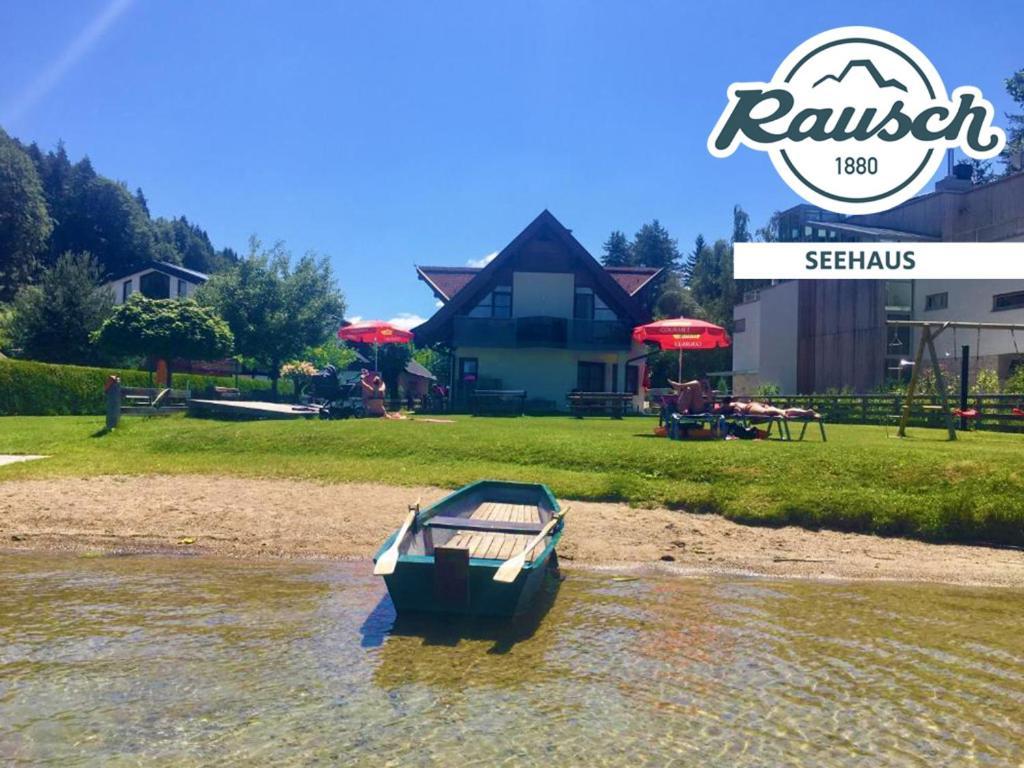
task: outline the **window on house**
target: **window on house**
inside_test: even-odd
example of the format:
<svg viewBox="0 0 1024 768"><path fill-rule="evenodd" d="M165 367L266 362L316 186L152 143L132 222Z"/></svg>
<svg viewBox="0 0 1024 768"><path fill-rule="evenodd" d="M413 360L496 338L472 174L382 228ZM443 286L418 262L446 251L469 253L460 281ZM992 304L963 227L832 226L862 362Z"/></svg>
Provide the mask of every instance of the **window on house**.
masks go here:
<svg viewBox="0 0 1024 768"><path fill-rule="evenodd" d="M614 321L618 319L615 313L594 292L592 288L586 287L577 287L575 291L573 317L577 319L604 321Z"/></svg>
<svg viewBox="0 0 1024 768"><path fill-rule="evenodd" d="M177 295L179 298L187 296L187 285L186 281L182 279L178 279L177 284Z"/></svg>
<svg viewBox="0 0 1024 768"><path fill-rule="evenodd" d="M482 299L469 313L469 317L484 318L510 318L512 314L512 290L510 286L497 286Z"/></svg>
<svg viewBox="0 0 1024 768"><path fill-rule="evenodd" d="M1024 291L1000 294L993 295L993 307L992 311L1001 311L1024 308Z"/></svg>
<svg viewBox="0 0 1024 768"><path fill-rule="evenodd" d="M577 390L585 392L603 392L605 379L605 364L596 362L578 362L578 369Z"/></svg>
<svg viewBox="0 0 1024 768"><path fill-rule="evenodd" d="M739 318L734 321L734 326L733 333L740 333L745 332L746 328L746 318Z"/></svg>
<svg viewBox="0 0 1024 768"><path fill-rule="evenodd" d="M123 282L122 289L122 302L127 301L133 292L133 280L127 280Z"/></svg>
<svg viewBox="0 0 1024 768"><path fill-rule="evenodd" d="M946 309L948 306L948 291L939 293L927 295L925 301L925 311L934 311Z"/></svg>
<svg viewBox="0 0 1024 768"><path fill-rule="evenodd" d="M640 370L638 366L632 365L628 365L626 371L626 392L635 395L639 393L640 376L639 375Z"/></svg>

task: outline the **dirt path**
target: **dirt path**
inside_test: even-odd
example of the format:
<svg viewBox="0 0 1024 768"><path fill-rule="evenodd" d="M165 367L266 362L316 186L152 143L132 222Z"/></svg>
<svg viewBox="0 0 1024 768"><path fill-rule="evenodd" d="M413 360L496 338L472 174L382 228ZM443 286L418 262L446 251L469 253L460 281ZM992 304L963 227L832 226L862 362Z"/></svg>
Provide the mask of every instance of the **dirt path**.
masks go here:
<svg viewBox="0 0 1024 768"><path fill-rule="evenodd" d="M446 494L446 490L362 484L326 485L294 480L261 480L199 476L150 476L11 481L0 483L0 547L10 549L127 550L169 550L241 556L368 558L400 520L407 505L421 495L425 504ZM775 576L917 580L949 583L1024 586L1024 552L1011 549L931 545L913 541L789 528L775 529L741 526L715 516L656 509L633 509L621 504L575 502L559 552L566 564L594 566L654 565L691 572L743 572Z"/></svg>

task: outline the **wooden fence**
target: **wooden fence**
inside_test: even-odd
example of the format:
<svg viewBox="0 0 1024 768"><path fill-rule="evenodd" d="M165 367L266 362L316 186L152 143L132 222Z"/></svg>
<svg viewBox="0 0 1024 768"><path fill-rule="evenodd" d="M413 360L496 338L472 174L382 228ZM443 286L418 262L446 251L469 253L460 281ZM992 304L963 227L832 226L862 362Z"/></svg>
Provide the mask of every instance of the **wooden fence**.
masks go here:
<svg viewBox="0 0 1024 768"><path fill-rule="evenodd" d="M819 394L815 395L780 395L764 398L765 402L783 408L789 407L812 408L822 414L829 423L876 424L897 423L905 397L901 394L875 394L865 395ZM968 409L977 410L978 417L966 421L967 427L987 430L1024 432L1024 416L1014 413L1014 409L1024 410L1024 394L979 394L968 397ZM945 428L945 418L937 395L915 395L909 423L913 426ZM955 395L949 399L956 405L960 402ZM957 427L961 421L956 418Z"/></svg>

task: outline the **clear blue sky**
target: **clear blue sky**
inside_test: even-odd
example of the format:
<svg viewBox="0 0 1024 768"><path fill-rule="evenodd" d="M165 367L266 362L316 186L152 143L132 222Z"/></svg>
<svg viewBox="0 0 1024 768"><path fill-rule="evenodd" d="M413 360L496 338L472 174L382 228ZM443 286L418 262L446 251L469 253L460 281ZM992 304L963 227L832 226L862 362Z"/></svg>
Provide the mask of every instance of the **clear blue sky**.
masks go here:
<svg viewBox="0 0 1024 768"><path fill-rule="evenodd" d="M1003 114L1009 107L1001 81L1024 63L1019 21L1010 2L736 2L715 4L672 2L251 2L88 0L55 2L6 0L0 30L4 75L0 83L0 123L11 134L50 149L63 137L74 160L87 152L98 171L144 189L154 215L186 215L207 230L216 245L244 251L249 234L285 242L297 253L312 249L331 256L352 315L387 319L406 312L426 317L433 311L433 298L414 273L413 263L460 265L499 249L546 206L596 255L610 229L632 232L657 216L686 249L699 231L709 239L730 233L732 204L743 204L758 227L775 210L799 202L776 175L766 155L743 150L727 160L711 159L704 144L733 80L768 79L783 56L806 38L831 27L866 23L907 37L933 60L948 86L977 84Z"/></svg>

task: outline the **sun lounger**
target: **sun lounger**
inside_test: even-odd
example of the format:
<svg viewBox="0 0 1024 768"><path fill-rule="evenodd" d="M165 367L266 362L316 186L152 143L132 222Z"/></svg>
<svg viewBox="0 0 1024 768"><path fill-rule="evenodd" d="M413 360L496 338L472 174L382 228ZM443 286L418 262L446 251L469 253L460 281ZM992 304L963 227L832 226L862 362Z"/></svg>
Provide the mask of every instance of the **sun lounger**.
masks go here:
<svg viewBox="0 0 1024 768"><path fill-rule="evenodd" d="M767 424L765 437L770 439L773 427L777 425L778 429L779 439L783 441L793 441L792 434L790 428L790 423L797 423L802 425L797 441L803 441L809 424L816 423L819 427L822 442L828 442L824 426L824 420L822 416L812 417L795 417L789 418L777 415L743 415L741 422L744 426L756 426L760 424Z"/></svg>

